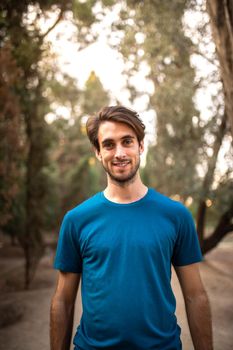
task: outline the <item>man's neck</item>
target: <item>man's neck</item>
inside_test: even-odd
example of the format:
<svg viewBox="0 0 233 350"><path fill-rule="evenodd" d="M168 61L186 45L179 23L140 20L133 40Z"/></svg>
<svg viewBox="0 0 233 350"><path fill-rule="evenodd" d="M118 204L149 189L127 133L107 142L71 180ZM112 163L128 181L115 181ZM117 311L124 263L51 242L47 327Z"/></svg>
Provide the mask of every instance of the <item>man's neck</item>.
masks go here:
<svg viewBox="0 0 233 350"><path fill-rule="evenodd" d="M108 184L104 192L105 197L111 201L118 203L129 203L134 202L140 199L146 195L148 189L142 182L140 178L140 176L137 176L133 182L123 184L121 183L117 183L112 181L108 177Z"/></svg>

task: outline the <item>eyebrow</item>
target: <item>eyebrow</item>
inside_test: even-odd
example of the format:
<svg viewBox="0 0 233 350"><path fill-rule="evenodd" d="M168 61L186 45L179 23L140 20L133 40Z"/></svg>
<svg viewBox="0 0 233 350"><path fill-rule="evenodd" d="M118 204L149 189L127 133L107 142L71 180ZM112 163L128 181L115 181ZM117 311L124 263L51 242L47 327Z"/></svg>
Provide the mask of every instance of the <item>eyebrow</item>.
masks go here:
<svg viewBox="0 0 233 350"><path fill-rule="evenodd" d="M135 139L135 136L131 135L126 135L122 137L121 140L130 139ZM105 138L102 142L102 145L104 145L109 142L114 142L114 139L108 138L106 140Z"/></svg>

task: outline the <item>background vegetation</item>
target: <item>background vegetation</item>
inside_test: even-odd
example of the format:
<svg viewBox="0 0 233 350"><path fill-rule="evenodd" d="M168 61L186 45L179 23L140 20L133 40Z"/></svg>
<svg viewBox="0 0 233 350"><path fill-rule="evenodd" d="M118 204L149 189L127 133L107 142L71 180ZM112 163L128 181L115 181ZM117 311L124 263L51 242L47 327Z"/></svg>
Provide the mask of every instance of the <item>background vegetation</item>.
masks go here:
<svg viewBox="0 0 233 350"><path fill-rule="evenodd" d="M215 247L224 236L233 230L232 175L231 153L223 151L231 142L233 131L233 10L231 2L174 0L134 1L88 0L58 1L52 0L30 1L2 0L0 7L0 198L1 214L0 223L1 231L11 237L12 243L18 242L24 251L25 261L25 287L28 288L45 248L45 234L57 231L64 212L104 187L105 181L102 169L96 162L85 134L85 117L98 111L102 106L122 101L113 100L103 87L95 72L91 72L84 88L80 88L74 78L62 72L51 49L51 44L47 39L50 32L62 21L71 21L76 27L76 40L79 47L84 48L93 43L101 33L100 24L113 12L118 13L118 19L106 29L110 45L121 54L125 62L125 73L132 106L146 91L134 84L134 76L146 66L148 79L154 88L148 97L146 109L156 110L156 125L154 137L148 149L146 166L142 171L143 178L148 185L188 205L196 219L198 233L203 254ZM206 88L214 86L208 117L202 116L198 108L197 98ZM211 74L198 73L192 62L196 56L204 66L211 65ZM42 23L52 11L58 15L45 31ZM59 114L59 106L65 106L70 112L70 119ZM189 24L190 16L201 19L193 29ZM46 117L50 112L55 116L52 123L48 123ZM219 162L219 154L225 154L225 159Z"/></svg>

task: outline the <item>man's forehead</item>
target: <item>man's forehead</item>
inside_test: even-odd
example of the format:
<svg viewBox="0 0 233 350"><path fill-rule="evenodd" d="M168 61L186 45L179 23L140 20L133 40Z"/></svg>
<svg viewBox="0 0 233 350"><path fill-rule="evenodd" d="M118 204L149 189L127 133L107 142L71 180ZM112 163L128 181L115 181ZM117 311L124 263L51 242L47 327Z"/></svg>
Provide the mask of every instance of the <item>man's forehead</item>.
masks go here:
<svg viewBox="0 0 233 350"><path fill-rule="evenodd" d="M107 136L108 135L114 138L114 136L118 135L119 136L124 137L124 135L128 135L133 137L137 136L132 128L132 127L127 124L122 122L109 121L105 121L100 124L98 132L98 136L102 138L106 138Z"/></svg>

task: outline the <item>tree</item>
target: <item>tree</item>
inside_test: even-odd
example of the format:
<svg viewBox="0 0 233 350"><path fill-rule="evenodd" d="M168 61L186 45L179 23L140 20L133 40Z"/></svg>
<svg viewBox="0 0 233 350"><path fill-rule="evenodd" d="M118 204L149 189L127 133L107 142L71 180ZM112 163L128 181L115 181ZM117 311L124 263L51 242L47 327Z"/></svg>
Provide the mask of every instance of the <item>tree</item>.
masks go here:
<svg viewBox="0 0 233 350"><path fill-rule="evenodd" d="M220 66L220 69L224 92L226 114L231 127L231 132L233 137L233 5L232 1L211 0L207 0L207 9L210 19L211 26L212 30L213 39L215 43Z"/></svg>
<svg viewBox="0 0 233 350"><path fill-rule="evenodd" d="M185 12L193 8L192 2L186 1L131 1L123 3L121 13L121 20L115 25L115 29L122 32L120 44L121 51L128 63L129 87L132 93L132 101L141 93L131 83L132 79L143 63L148 65L150 72L148 76L154 85L154 92L150 98L150 107L156 110L156 143L149 148L146 167L144 175L150 185L155 186L160 191L183 201L194 199L193 209L197 211L197 227L202 250L204 254L215 246L232 228L232 202L227 192L231 187L231 180L230 169L216 185L216 164L222 143L227 134L226 122L227 108L224 108L221 98L214 97L213 101L217 101L216 106L212 106L213 113L212 120L207 122L202 120L194 104L194 100L197 89L201 87L203 81L195 82L195 70L190 65L191 54L199 51L199 47L186 35L183 23L183 19ZM208 214L215 211L217 207L221 208L212 222L212 233L207 238L206 233ZM232 73L228 69L228 80L231 80ZM214 206L207 210L208 204L214 202ZM232 68L232 54L228 62ZM209 83L213 83L212 77L208 77ZM199 173L198 168L202 169L204 176ZM232 52L230 43L228 53ZM233 37L230 33L228 41ZM220 205L220 201L224 201L224 205ZM229 5L228 11L232 10Z"/></svg>
<svg viewBox="0 0 233 350"><path fill-rule="evenodd" d="M81 28L91 24L94 18L91 14L96 1L89 1L85 3L77 1L73 2L61 0L35 1L22 1L18 2L13 1L2 1L0 7L0 46L1 50L9 41L10 53L20 74L15 81L12 89L19 106L20 114L16 110L15 115L24 123L23 132L24 147L26 151L21 162L20 167L23 178L21 185L17 208L24 207L24 215L20 216L21 224L21 231L18 238L23 248L25 257L25 285L27 289L33 277L39 260L44 251L44 245L42 231L44 226L45 208L45 200L48 184L47 172L48 166L48 150L50 146L50 139L49 130L44 118L50 108L49 102L46 96L46 83L47 79L45 65L49 50L45 40L47 36L55 27L67 12L72 11L72 4L75 15L75 22L80 29L81 38ZM5 200L6 217L11 218L8 222L8 230L12 230L19 218L19 211L8 205ZM49 28L44 31L40 26L40 19L45 17L51 9L55 14L57 11L57 17ZM5 125L8 111L3 100L4 121ZM9 69L4 71L6 81L10 81L11 77ZM17 185L17 172L14 172L14 179L14 185ZM8 88L6 84L3 91L7 94ZM9 191L5 189L4 197L7 191L9 197ZM17 148L17 138L15 146Z"/></svg>
<svg viewBox="0 0 233 350"><path fill-rule="evenodd" d="M19 165L21 158L20 154L23 150L20 144L19 130L22 128L20 116L20 106L18 97L14 91L14 85L19 77L20 76L20 72L13 57L12 57L10 44L6 42L3 46L0 53L0 136L1 140L0 149L0 200L1 210L0 227L5 227L12 218L12 210L13 204L19 192L19 185L20 169ZM14 238L13 233L11 238Z"/></svg>
<svg viewBox="0 0 233 350"><path fill-rule="evenodd" d="M205 158L206 164L206 168L198 198L197 199L197 213L196 215L197 229L202 250L204 254L215 247L227 234L233 230L232 220L233 214L233 201L229 194L232 189L232 168L230 165L224 175L219 175L219 170L217 169L218 157L223 143L227 138L230 143L230 138L228 125L230 120L227 110L227 99L223 79L222 80L223 84L219 84L221 72L223 68L230 73L227 67L229 61L224 64L223 60L218 60L214 52L211 55L208 51L204 52L200 49L209 45L213 39L210 34L209 25L208 21L202 21L198 29L200 33L199 45L199 54L211 63L214 68L213 74L208 79L209 84L214 83L220 87L212 98L213 104L212 108L213 112L213 116L206 131L207 137L213 140L211 146L211 155ZM213 229L211 233L207 234L208 221L211 217L211 213L214 213L214 220L211 220ZM206 10L204 2L201 5L193 4L197 11L205 13ZM226 44L226 40L220 44L219 40L223 40L223 36L218 40L218 45L223 46ZM232 59L232 49L230 46L226 48ZM219 10L226 6L219 3ZM220 59L219 49L217 48L217 55ZM210 6L215 6L213 1ZM222 46L222 55L223 53L224 49ZM204 43L203 36L205 39L205 46ZM216 178L218 183L216 187Z"/></svg>
<svg viewBox="0 0 233 350"><path fill-rule="evenodd" d="M100 110L100 108L109 104L109 97L103 87L99 79L96 75L94 71L92 71L87 81L86 80L85 88L83 94L82 100L83 100L82 104L82 108L83 112L89 115Z"/></svg>
<svg viewBox="0 0 233 350"><path fill-rule="evenodd" d="M203 254L214 248L227 234L233 230L232 218L233 214L233 202L231 198L228 194L231 190L231 180L226 176L224 183L225 188L222 194L222 185L220 182L217 189L213 190L212 188L218 155L222 144L223 139L226 133L226 115L224 113L221 124L218 128L213 146L213 153L209 160L207 170L204 177L201 190L199 196L196 221L197 221L197 230L201 247ZM219 208L218 212L216 213L217 221L215 220L215 225L214 229L208 237L206 237L206 226L208 203L209 196L213 198ZM222 205L219 205L219 199L222 201ZM224 205L223 204L224 202L228 202Z"/></svg>
<svg viewBox="0 0 233 350"><path fill-rule="evenodd" d="M58 118L50 125L57 136L54 143L54 147L51 156L58 170L58 175L59 199L61 205L59 218L61 219L66 211L100 190L104 182L104 178L102 169L96 161L86 134L85 125L85 121L86 117L96 112L104 105L109 104L109 98L102 85L99 79L94 72L91 72L83 91L78 91L76 85L75 81L69 78L63 87L65 91L77 91L77 93L69 94L70 97L69 102L71 104L72 116L69 120ZM49 96L53 100L55 95ZM56 94L55 90L52 91Z"/></svg>
<svg viewBox="0 0 233 350"><path fill-rule="evenodd" d="M117 29L124 30L124 38L121 42L121 51L126 59L130 58L131 67L128 73L131 79L140 69L143 63L149 67L148 79L153 82L154 92L150 97L149 108L156 110L156 143L149 149L146 168L143 175L148 171L147 177L149 184L155 186L159 190L168 195L174 195L178 193L184 201L189 196L196 192L200 184L196 167L198 160L199 154L193 151L195 145L196 149L200 147L203 141L203 127L201 126L199 113L194 104L194 96L197 88L194 81L195 72L190 63L190 54L194 50L194 46L190 39L185 35L182 21L186 6L186 1L165 1L145 2L127 1L130 11L123 9L121 13L121 21L116 25Z"/></svg>
<svg viewBox="0 0 233 350"><path fill-rule="evenodd" d="M19 101L20 108L25 125L25 146L27 150L26 156L24 160L24 164L26 172L25 181L25 221L23 225L23 231L19 237L20 242L24 250L26 266L25 267L25 284L27 288L34 274L36 266L43 252L43 241L41 231L43 216L42 208L45 191L43 169L46 164L46 154L45 150L48 145L45 130L45 122L43 117L46 104L42 94L42 77L39 71L38 63L41 59L42 51L42 39L37 28L32 26L30 31L23 22L25 13L27 13L28 2L22 2L18 5L7 2L1 5L2 14L5 26L1 31L3 44L7 38L11 44L12 49L11 53L21 73L20 79L16 80L14 89Z"/></svg>
<svg viewBox="0 0 233 350"><path fill-rule="evenodd" d="M219 206L219 201L228 198L226 190L230 185L230 172L225 175L223 181L218 183L218 188L215 183L216 164L223 140L227 133L225 118L227 114L225 107L225 113L221 99L213 108L213 116L211 121L203 122L194 102L196 92L201 85L203 81L195 82L195 71L189 62L192 54L199 51L199 47L186 35L183 23L184 13L192 8L192 2L184 0L168 1L139 1L129 0L121 3L120 20L111 27L121 39L116 44L125 58L128 83L132 102L143 93L133 83L134 75L146 64L149 68L148 78L154 83L154 92L150 97L150 103L148 107L156 110L157 117L156 130L156 143L148 149L147 168L144 172L149 184L169 195L178 197L184 202L191 198L195 201L193 206L197 211L197 225L201 246L204 253L213 248L225 234L231 231L232 209L230 199L219 213L219 220L214 222L215 227L210 237L205 237L207 213L207 204L211 197L215 198L215 206ZM115 0L108 4L102 1L103 8L102 15L106 14L103 6L116 5ZM95 36L92 31L85 28L85 34L92 33L92 39ZM198 167L204 172L204 176L200 175Z"/></svg>

